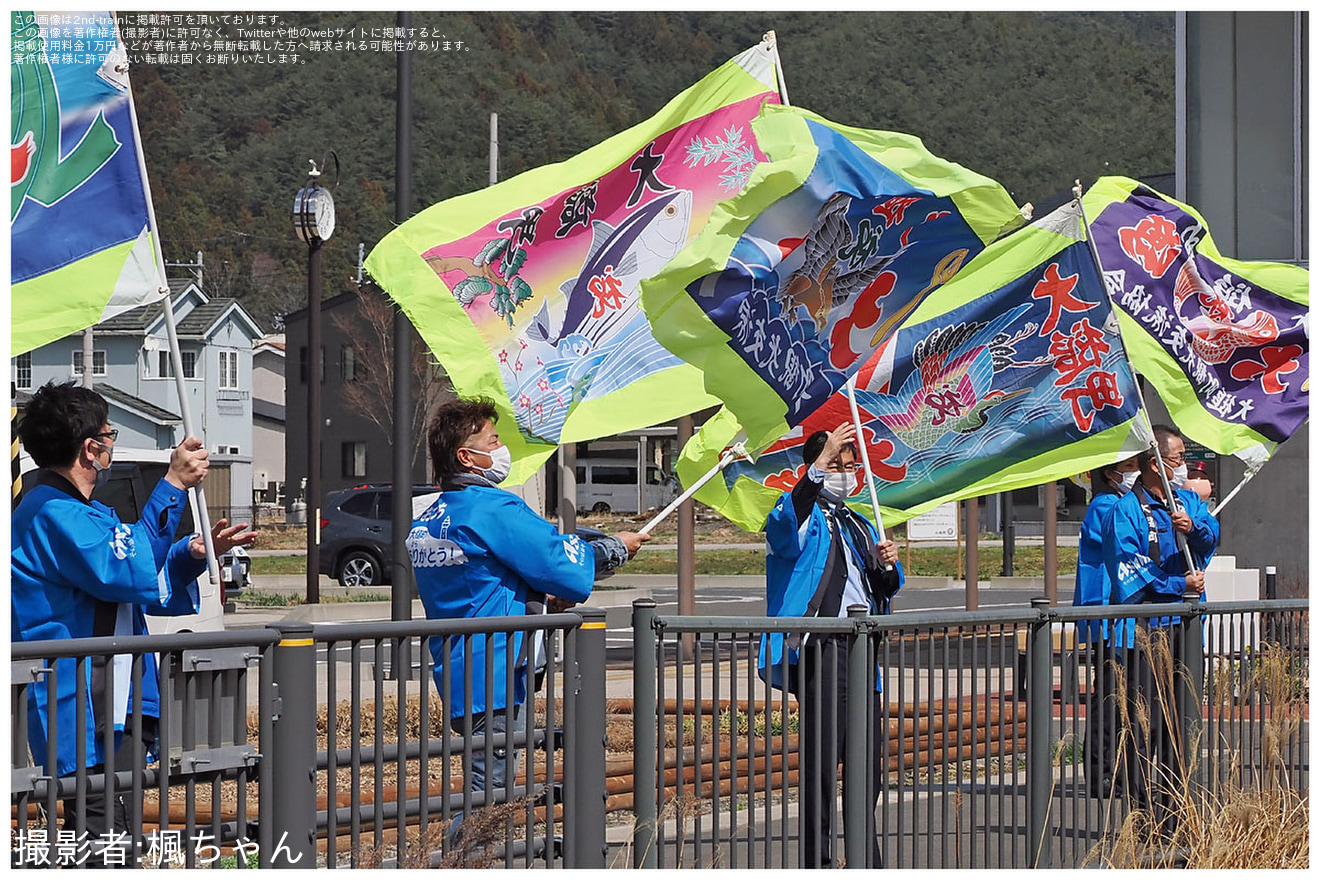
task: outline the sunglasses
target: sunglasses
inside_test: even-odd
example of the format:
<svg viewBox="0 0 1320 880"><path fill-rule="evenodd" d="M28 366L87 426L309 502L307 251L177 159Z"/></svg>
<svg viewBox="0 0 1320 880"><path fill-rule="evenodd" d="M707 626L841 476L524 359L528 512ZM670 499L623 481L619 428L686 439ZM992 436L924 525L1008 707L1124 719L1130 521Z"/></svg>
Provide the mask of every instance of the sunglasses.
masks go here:
<svg viewBox="0 0 1320 880"><path fill-rule="evenodd" d="M109 438L112 442L116 441L119 433L118 429L112 429L105 432L95 433L87 436L91 439Z"/></svg>

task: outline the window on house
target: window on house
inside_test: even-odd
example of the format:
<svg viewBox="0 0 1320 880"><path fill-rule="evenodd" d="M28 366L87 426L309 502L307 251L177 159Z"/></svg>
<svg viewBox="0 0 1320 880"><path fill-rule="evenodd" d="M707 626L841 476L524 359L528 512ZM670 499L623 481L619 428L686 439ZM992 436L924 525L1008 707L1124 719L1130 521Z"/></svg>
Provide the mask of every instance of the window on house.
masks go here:
<svg viewBox="0 0 1320 880"><path fill-rule="evenodd" d="M350 345L346 345L341 348L341 382L348 383L356 381L360 373L360 367L357 361L354 347Z"/></svg>
<svg viewBox="0 0 1320 880"><path fill-rule="evenodd" d="M190 379L197 379L197 352L184 350L180 352L184 377ZM169 350L158 351L158 375L162 378L174 378L173 363Z"/></svg>
<svg viewBox="0 0 1320 880"><path fill-rule="evenodd" d="M30 389L32 386L32 363L31 352L27 352L16 357L14 361L14 378L16 387L20 389Z"/></svg>
<svg viewBox="0 0 1320 880"><path fill-rule="evenodd" d="M93 376L106 376L106 354L104 350L93 350ZM83 375L83 351L79 349L73 351L72 363L73 375L78 376Z"/></svg>
<svg viewBox="0 0 1320 880"><path fill-rule="evenodd" d="M346 442L341 445L342 477L366 477L367 444L363 442Z"/></svg>
<svg viewBox="0 0 1320 880"><path fill-rule="evenodd" d="M235 389L239 388L238 371L238 352L231 350L221 350L219 354L219 389Z"/></svg>
<svg viewBox="0 0 1320 880"><path fill-rule="evenodd" d="M299 351L299 381L303 384L307 384L308 378L308 369L307 346L302 346ZM319 365L321 382L324 383L325 379L325 351L323 346L320 351Z"/></svg>

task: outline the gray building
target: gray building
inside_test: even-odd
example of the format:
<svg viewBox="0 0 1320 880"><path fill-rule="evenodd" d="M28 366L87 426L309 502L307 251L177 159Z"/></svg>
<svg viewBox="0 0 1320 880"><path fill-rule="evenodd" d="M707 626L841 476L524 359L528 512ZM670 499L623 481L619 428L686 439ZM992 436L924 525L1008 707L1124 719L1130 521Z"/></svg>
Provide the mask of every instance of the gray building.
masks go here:
<svg viewBox="0 0 1320 880"><path fill-rule="evenodd" d="M1177 12L1177 198L1199 208L1221 253L1232 258L1308 264L1309 258L1308 75L1309 71L1308 14L1304 12ZM1240 568L1278 567L1281 595L1306 595L1309 572L1309 425L1303 425L1220 515L1222 534L1220 553L1236 555ZM1241 478L1244 470L1231 458L1221 459L1219 495L1226 495ZM1161 408L1152 401L1152 416L1162 416Z"/></svg>

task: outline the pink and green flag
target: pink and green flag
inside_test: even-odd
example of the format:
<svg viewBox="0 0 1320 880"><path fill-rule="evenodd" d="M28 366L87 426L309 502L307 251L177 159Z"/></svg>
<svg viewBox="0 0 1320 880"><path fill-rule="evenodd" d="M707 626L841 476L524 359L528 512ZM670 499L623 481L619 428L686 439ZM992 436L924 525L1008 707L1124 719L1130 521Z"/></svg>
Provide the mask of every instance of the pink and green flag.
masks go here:
<svg viewBox="0 0 1320 880"><path fill-rule="evenodd" d="M1193 209L1127 177L1101 177L1082 200L1106 282L1116 304L1120 326L1136 370L1152 383L1179 428L1191 439L1221 454L1234 454L1256 468L1307 419L1309 406L1309 271L1298 266L1268 262L1243 262L1221 256L1202 217Z"/></svg>
<svg viewBox="0 0 1320 880"><path fill-rule="evenodd" d="M764 42L724 64L670 102L655 116L564 162L536 169L488 188L431 206L385 237L366 260L366 269L404 311L447 372L460 396L486 395L496 401L502 434L516 460L509 482L526 480L560 443L588 440L669 420L719 402L703 391L700 372L661 347L638 304L638 283L659 271L697 235L718 202L739 192L764 156L752 135L751 122L766 103L778 102L774 45Z"/></svg>
<svg viewBox="0 0 1320 880"><path fill-rule="evenodd" d="M750 447L764 447L818 409L858 370L907 316L1001 234L1023 221L1007 192L992 180L930 154L917 137L889 132L857 129L835 124L800 108L767 105L752 125L755 141L769 159L756 167L745 190L719 206L698 238L642 287L642 304L661 344L701 371L707 392L723 401L747 431Z"/></svg>
<svg viewBox="0 0 1320 880"><path fill-rule="evenodd" d="M76 14L85 49L75 54L48 50L52 29L48 13L11 12L11 356L27 352L162 296L161 269L157 264L145 177L133 118L126 63L113 18L107 11Z"/></svg>
<svg viewBox="0 0 1320 880"><path fill-rule="evenodd" d="M856 397L884 524L896 524L949 501L1036 485L1126 458L1142 449L1138 399L1099 274L1082 235L1081 217L1073 204L993 244L919 305L856 373ZM846 392L838 392L752 460L735 461L696 495L745 530L759 531L777 498L806 473L801 448L811 434L851 420ZM725 407L692 438L679 460L677 471L685 486L707 472L741 429L730 407ZM871 516L870 494L860 469L850 502L861 514Z"/></svg>

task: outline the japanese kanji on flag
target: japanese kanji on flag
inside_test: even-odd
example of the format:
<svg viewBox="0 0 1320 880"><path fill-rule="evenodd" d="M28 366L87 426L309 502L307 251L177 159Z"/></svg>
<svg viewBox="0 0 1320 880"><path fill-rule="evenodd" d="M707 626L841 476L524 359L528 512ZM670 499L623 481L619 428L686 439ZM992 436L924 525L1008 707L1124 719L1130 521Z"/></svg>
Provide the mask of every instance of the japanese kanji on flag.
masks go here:
<svg viewBox="0 0 1320 880"><path fill-rule="evenodd" d="M1147 446L1139 397L1111 316L1111 307L1085 240L1075 203L994 243L924 301L857 373L856 397L884 523L893 525L948 501L1037 485L1129 457ZM846 394L839 392L752 460L735 461L696 495L744 529L759 530L777 497L805 474L801 448L811 434L850 420ZM727 407L705 424L685 449L677 469L685 486L707 470L742 427ZM860 470L849 502L870 514L869 493Z"/></svg>
<svg viewBox="0 0 1320 880"><path fill-rule="evenodd" d="M1236 261L1220 255L1201 216L1195 210L1127 177L1100 178L1082 200L1106 284L1116 305L1123 338L1136 370L1151 382L1180 429L1193 440L1221 454L1234 454L1256 468L1307 419L1309 391L1308 270L1281 263Z"/></svg>

